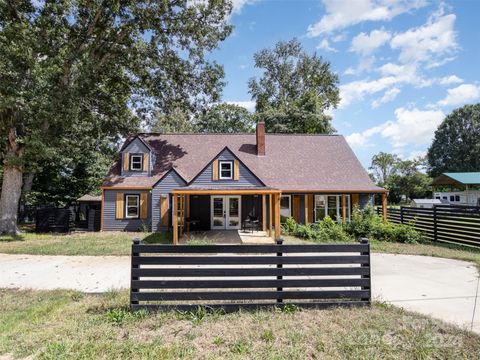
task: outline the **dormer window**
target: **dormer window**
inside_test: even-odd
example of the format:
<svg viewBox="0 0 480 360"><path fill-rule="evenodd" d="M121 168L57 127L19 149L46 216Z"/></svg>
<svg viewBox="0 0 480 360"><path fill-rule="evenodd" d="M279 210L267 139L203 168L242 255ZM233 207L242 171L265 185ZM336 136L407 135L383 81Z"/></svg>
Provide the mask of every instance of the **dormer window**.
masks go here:
<svg viewBox="0 0 480 360"><path fill-rule="evenodd" d="M143 155L141 154L131 154L130 157L130 170L133 171L142 171L143 169Z"/></svg>
<svg viewBox="0 0 480 360"><path fill-rule="evenodd" d="M229 180L233 179L233 162L231 161L219 161L219 179L224 180L231 179Z"/></svg>

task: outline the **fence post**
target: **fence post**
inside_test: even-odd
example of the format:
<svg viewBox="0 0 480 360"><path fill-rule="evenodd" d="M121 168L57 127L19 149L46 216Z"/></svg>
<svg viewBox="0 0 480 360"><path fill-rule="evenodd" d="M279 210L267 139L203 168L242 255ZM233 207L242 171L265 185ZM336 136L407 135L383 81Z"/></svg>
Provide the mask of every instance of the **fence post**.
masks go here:
<svg viewBox="0 0 480 360"><path fill-rule="evenodd" d="M371 267L370 246L368 238L364 237L360 237L359 240L360 244L364 244L368 245L367 251L365 252L361 252L361 255L367 255L368 257L368 263L369 271L368 275L361 275L361 279L362 278L370 279L367 286L362 286L362 290L368 290L369 292L369 298L365 298L361 299L364 301L368 301L370 305L371 303L371 298L372 294L371 285ZM362 264L361 267L365 267L368 265Z"/></svg>
<svg viewBox="0 0 480 360"><path fill-rule="evenodd" d="M404 208L402 205L400 208L400 221L402 225L404 222Z"/></svg>
<svg viewBox="0 0 480 360"><path fill-rule="evenodd" d="M281 296L280 295L277 299L277 304L283 304L283 297ZM283 238L282 240L281 238L276 240L276 244L279 245L283 245ZM283 268L283 264L277 262L277 266L276 264L277 269L281 269ZM283 250L279 251L276 255L278 257L282 257L283 255ZM281 292L283 291L283 287L277 287L277 292ZM283 278L283 276L281 275L277 275L277 280L282 280Z"/></svg>
<svg viewBox="0 0 480 360"><path fill-rule="evenodd" d="M433 236L435 243L437 240L437 209L435 205L433 207L433 228L434 232Z"/></svg>
<svg viewBox="0 0 480 360"><path fill-rule="evenodd" d="M133 281L139 280L139 277L135 276L133 276L133 270L139 268L139 265L134 264L134 257L139 256L139 255L140 254L135 251L134 252L135 246L140 244L140 239L138 238L134 238L132 242L131 255L131 276L130 297L130 306L132 310L133 305L137 305L139 304L138 300L134 300L133 295L138 292L138 289L134 288L133 287Z"/></svg>

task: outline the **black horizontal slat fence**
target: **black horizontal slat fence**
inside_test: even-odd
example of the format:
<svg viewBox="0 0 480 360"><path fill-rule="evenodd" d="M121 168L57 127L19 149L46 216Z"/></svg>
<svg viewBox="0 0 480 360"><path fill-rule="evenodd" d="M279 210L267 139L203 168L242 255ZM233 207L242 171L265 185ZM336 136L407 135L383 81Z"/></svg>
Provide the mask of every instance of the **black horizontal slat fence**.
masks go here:
<svg viewBox="0 0 480 360"><path fill-rule="evenodd" d="M472 206L463 206L437 205L433 208L402 207L398 208L387 208L387 217L390 222L397 223L410 224L423 233L428 240L480 247L480 207ZM382 215L382 208L378 207L377 213Z"/></svg>
<svg viewBox="0 0 480 360"><path fill-rule="evenodd" d="M183 310L191 310L201 306L231 311L243 308L259 308L277 306L281 307L292 304L302 307L359 306L369 305L371 300L370 246L365 238L359 243L349 244L299 245L284 245L280 243L269 245L156 245L141 244L135 239L132 248L131 290L130 295L132 309Z"/></svg>

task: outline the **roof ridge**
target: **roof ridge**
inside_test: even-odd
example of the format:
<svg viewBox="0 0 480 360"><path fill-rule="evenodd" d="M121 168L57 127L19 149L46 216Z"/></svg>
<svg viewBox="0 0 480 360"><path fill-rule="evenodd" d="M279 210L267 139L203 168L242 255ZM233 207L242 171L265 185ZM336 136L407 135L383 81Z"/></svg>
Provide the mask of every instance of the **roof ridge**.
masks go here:
<svg viewBox="0 0 480 360"><path fill-rule="evenodd" d="M250 135L255 136L255 133L246 133L242 132L236 133L187 133L183 132L175 133L167 132L169 133L153 132L140 132L135 135L152 135L156 136L167 135L211 135L225 136L226 135L231 136L246 135ZM265 136L313 136L311 137L318 136L322 136L326 137L328 136L332 136L339 137L344 135L340 134L318 134L296 133L266 133Z"/></svg>

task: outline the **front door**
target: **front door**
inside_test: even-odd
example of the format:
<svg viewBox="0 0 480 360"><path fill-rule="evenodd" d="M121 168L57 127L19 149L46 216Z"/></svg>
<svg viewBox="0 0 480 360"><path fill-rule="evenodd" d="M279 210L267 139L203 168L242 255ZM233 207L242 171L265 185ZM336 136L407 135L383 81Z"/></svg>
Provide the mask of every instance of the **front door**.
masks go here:
<svg viewBox="0 0 480 360"><path fill-rule="evenodd" d="M222 196L211 196L211 229L239 229L241 224L241 196Z"/></svg>

